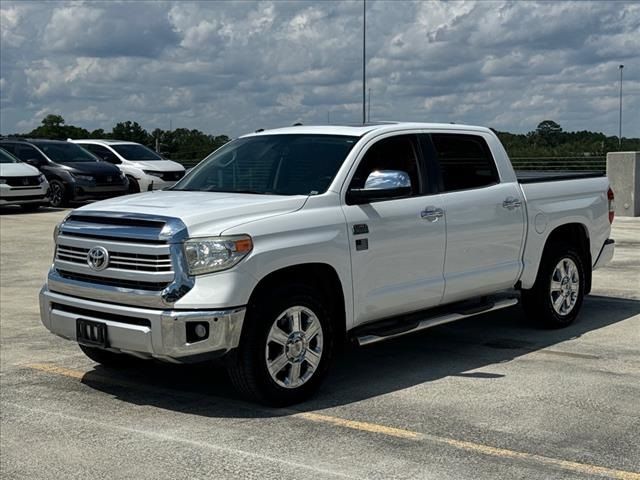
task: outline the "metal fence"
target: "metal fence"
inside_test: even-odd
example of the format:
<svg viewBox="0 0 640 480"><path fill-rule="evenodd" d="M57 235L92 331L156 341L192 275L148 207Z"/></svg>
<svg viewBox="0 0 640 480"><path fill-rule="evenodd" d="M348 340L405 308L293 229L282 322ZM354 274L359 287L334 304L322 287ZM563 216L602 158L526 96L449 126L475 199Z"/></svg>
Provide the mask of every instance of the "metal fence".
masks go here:
<svg viewBox="0 0 640 480"><path fill-rule="evenodd" d="M582 156L580 157L512 157L511 161L515 169L520 170L576 170L602 172L606 172L606 156L590 156L588 157Z"/></svg>
<svg viewBox="0 0 640 480"><path fill-rule="evenodd" d="M579 157L512 157L511 161L515 169L520 170L574 170L606 172L606 156L581 156ZM201 159L191 159L189 160L178 160L186 168L191 168L201 161Z"/></svg>

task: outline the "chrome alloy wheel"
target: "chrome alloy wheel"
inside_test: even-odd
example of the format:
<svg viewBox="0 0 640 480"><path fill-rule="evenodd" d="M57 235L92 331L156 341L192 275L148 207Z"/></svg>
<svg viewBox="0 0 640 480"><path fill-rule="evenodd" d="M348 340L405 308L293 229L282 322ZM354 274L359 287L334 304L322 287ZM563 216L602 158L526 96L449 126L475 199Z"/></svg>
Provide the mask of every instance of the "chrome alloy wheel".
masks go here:
<svg viewBox="0 0 640 480"><path fill-rule="evenodd" d="M265 353L267 367L272 379L280 386L286 388L297 388L304 384L312 377L320 362L323 350L323 332L321 324L316 315L308 308L300 306L295 306L289 308L280 314L274 322L269 331L266 344Z"/></svg>
<svg viewBox="0 0 640 480"><path fill-rule="evenodd" d="M573 309L577 303L580 281L578 268L573 260L569 258L563 258L557 264L552 274L550 289L550 299L556 313L562 316L568 315Z"/></svg>

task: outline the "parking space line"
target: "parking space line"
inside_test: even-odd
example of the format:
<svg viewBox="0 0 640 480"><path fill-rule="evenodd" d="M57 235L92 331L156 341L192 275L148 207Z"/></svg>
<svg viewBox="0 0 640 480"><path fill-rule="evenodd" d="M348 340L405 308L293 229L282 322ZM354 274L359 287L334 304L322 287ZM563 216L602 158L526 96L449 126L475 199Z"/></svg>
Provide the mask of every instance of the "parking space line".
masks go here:
<svg viewBox="0 0 640 480"><path fill-rule="evenodd" d="M507 449L446 437L386 426L374 423L350 420L312 412L297 412L290 415L293 417L330 425L378 434L414 440L424 440L446 445L460 450L464 450L488 456L526 461L579 473L596 476L602 476L622 480L640 480L640 472L634 472L604 467ZM24 366L37 371L65 376L77 379L82 379L86 372L70 369L47 363L33 363ZM97 376L92 379L106 383L134 385L134 382L124 382L104 376Z"/></svg>
<svg viewBox="0 0 640 480"><path fill-rule="evenodd" d="M310 412L302 412L291 416L301 418L315 422L326 423L342 427L358 430L387 435L401 438L414 439L418 439L424 436L417 432L385 426L377 424L365 422L349 420Z"/></svg>
<svg viewBox="0 0 640 480"><path fill-rule="evenodd" d="M226 446L216 445L209 442L196 440L170 434L138 428L116 425L74 415L70 415L62 412L57 412L40 408L29 407L15 403L7 402L6 405L32 413L37 413L45 417L55 416L70 421L81 422L100 427L108 430L112 430L149 437L156 440L180 443L194 447L210 449L218 452L256 459L293 468L299 471L304 470L312 474L320 474L329 475L338 478L357 479L357 477L341 472L311 465L275 457L251 451Z"/></svg>

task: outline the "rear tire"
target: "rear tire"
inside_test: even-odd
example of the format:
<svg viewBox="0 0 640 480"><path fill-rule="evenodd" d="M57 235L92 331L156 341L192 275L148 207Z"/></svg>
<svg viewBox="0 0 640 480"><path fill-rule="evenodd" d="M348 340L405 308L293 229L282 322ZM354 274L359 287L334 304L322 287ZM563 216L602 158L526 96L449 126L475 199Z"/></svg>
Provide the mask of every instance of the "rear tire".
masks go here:
<svg viewBox="0 0 640 480"><path fill-rule="evenodd" d="M134 357L126 354L116 353L95 347L85 346L87 345L78 344L83 353L89 358L107 368L125 368L133 365L139 360Z"/></svg>
<svg viewBox="0 0 640 480"><path fill-rule="evenodd" d="M563 243L553 243L546 248L542 258L536 281L532 289L522 291L522 301L527 317L535 323L546 328L560 328L565 327L573 323L579 313L586 290L586 276L584 260L579 251L573 246Z"/></svg>
<svg viewBox="0 0 640 480"><path fill-rule="evenodd" d="M248 307L239 347L229 355L227 368L232 384L247 398L267 405L281 407L301 402L317 391L326 375L333 358L335 347L334 328L323 298L314 290L308 287L291 284L269 291Z"/></svg>

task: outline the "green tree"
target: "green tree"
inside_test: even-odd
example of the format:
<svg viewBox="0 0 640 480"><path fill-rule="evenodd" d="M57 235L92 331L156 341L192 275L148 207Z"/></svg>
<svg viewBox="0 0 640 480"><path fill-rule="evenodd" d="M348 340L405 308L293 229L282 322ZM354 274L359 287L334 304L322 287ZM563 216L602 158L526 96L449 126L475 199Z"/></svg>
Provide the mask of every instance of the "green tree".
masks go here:
<svg viewBox="0 0 640 480"><path fill-rule="evenodd" d="M28 133L28 136L34 138L41 138L65 140L68 138L85 138L90 134L87 130L83 128L70 125L65 125L65 120L61 115L53 114L47 114L42 120L40 126Z"/></svg>
<svg viewBox="0 0 640 480"><path fill-rule="evenodd" d="M112 128L111 137L114 139L135 142L150 146L152 146L153 140L146 130L136 122L127 121L118 123Z"/></svg>

